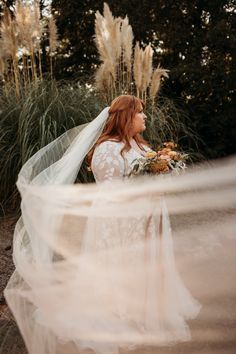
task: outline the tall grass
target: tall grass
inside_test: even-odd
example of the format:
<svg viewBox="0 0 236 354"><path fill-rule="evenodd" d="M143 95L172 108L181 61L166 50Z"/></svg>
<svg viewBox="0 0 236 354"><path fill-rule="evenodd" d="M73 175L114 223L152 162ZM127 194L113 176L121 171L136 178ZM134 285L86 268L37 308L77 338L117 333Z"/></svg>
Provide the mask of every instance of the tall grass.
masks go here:
<svg viewBox="0 0 236 354"><path fill-rule="evenodd" d="M153 106L164 78L169 78L168 71L170 70L161 68L159 63L157 68L153 69L153 57L154 51L150 43L143 48L140 47L140 43L137 41L134 47L133 42L133 32L127 16L123 19L119 17L117 19L113 16L107 3L104 3L104 8L103 15L98 11L96 12L95 29L95 43L100 57L101 63L100 67L96 70L95 78L97 89L108 103L115 97L122 93L127 94L133 94L141 98L146 102L148 97L152 98L150 102Z"/></svg>
<svg viewBox="0 0 236 354"><path fill-rule="evenodd" d="M42 54L42 40L48 39L49 45L45 48L50 60L50 68L51 78L53 75L53 59L59 46L57 30L56 24L52 14L49 14L47 18L40 13L40 4L39 0L34 0L27 2L17 0L11 8L3 7L3 12L0 21L0 77L6 91L14 85L17 96L21 96L21 88L26 86L33 81L43 80L43 73L41 56Z"/></svg>
<svg viewBox="0 0 236 354"><path fill-rule="evenodd" d="M4 90L0 93L0 163L1 167L0 182L0 196L2 209L9 205L14 209L19 205L19 197L15 185L18 173L22 165L38 150L49 143L67 130L77 125L88 122L95 118L104 107L106 103L93 91L84 84L57 82L53 80L33 83L26 88L22 89L22 96L18 97L14 87L6 94ZM154 148L163 141L172 140L178 142L189 151L192 144L197 151L197 142L195 134L192 131L186 115L170 100L166 98L162 98L157 105L147 104L146 112L148 117L147 129L145 133L145 137L151 144ZM87 170L85 165L83 165L78 180L82 182L88 182L92 180L92 176ZM194 157L198 158L197 153Z"/></svg>
<svg viewBox="0 0 236 354"><path fill-rule="evenodd" d="M189 155L189 164L204 159L204 156L199 151L198 146L201 140L199 136L193 128L191 119L185 110L175 101L166 97L159 96L158 102L152 105L152 97L148 98L146 109L147 118L147 128L144 133L144 136L154 149L155 149L164 142L169 141L174 141L178 145L178 149L190 154Z"/></svg>
<svg viewBox="0 0 236 354"><path fill-rule="evenodd" d="M193 160L202 158L197 151L197 143L199 139L196 134L191 128L191 122L185 112L178 107L172 100L161 96L160 91L165 79L169 78L169 70L161 67L160 62L156 68L153 67L153 57L154 51L150 43L142 48L139 42L133 43L133 32L127 16L123 19L119 17L115 18L112 14L107 3L104 3L104 8L103 15L98 11L96 12L95 27L95 42L100 57L101 63L95 74L96 89L107 103L120 94L133 94L142 99L146 104L146 109L149 118L148 123L148 127L145 133L146 139L154 146L158 146L162 141L172 140L179 144L190 152Z"/></svg>
<svg viewBox="0 0 236 354"><path fill-rule="evenodd" d="M77 125L91 121L104 107L104 103L92 92L84 85L51 81L42 81L44 82L33 83L22 91L21 98L17 95L14 87L6 94L4 90L0 93L0 163L1 167L0 182L0 194L1 206L5 208L8 203L13 208L17 206L18 202L18 196L15 185L18 173L21 167L37 150L46 145L67 130ZM82 174L80 180L86 180L90 177ZM85 169L82 172L87 173Z"/></svg>
<svg viewBox="0 0 236 354"><path fill-rule="evenodd" d="M101 63L95 74L96 88L106 102L110 102L112 99L121 94L132 94L143 99L146 104L146 109L149 118L148 123L148 127L145 133L146 139L154 146L158 146L162 141L172 140L179 144L190 152L193 160L203 158L197 151L197 145L199 138L195 132L191 129L191 122L186 113L181 109L170 99L161 96L160 91L165 79L169 78L169 70L161 67L160 62L156 68L153 67L153 59L154 51L150 43L142 48L139 42L133 43L133 31L127 16L123 19L120 17L114 17L107 3L104 3L103 15L98 11L96 12L95 27L95 35L94 39L100 57Z"/></svg>
<svg viewBox="0 0 236 354"><path fill-rule="evenodd" d="M133 48L133 33L127 15L124 19L114 18L107 4L104 4L104 16L96 12L95 31L95 40L102 63L95 75L97 91L93 85L59 82L55 82L52 78L53 59L58 45L57 30L53 17L49 21L49 49L51 73L51 81L37 80L42 78L40 39L44 29L44 25L39 18L39 1L35 0L31 5L23 5L18 1L13 16L6 10L0 28L2 36L0 43L0 75L2 75L4 84L1 88L0 95L0 163L1 167L0 182L0 208L4 209L8 206L14 209L19 206L19 197L15 184L21 166L38 150L49 143L71 127L91 121L112 99L120 94L135 94L146 102L148 121L145 137L155 149L161 142L172 140L179 144L187 152L194 152L191 156L195 159L203 158L197 153L197 143L199 139L191 128L191 122L184 111L180 110L172 100L163 97L158 93L164 78L168 78L168 71L158 66L155 70L152 64L153 50L150 44L142 49L138 42ZM93 179L83 164L77 180L81 182L88 182ZM22 50L22 68L17 61L19 45ZM13 30L16 26L20 35L16 38ZM38 36L32 36L35 29ZM32 15L35 21L31 19Z"/></svg>

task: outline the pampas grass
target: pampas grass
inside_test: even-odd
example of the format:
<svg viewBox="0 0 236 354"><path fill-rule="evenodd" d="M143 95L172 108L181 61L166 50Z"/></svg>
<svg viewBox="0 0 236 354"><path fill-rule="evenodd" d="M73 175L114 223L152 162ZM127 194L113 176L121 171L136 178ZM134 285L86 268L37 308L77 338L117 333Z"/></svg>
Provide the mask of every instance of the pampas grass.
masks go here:
<svg viewBox="0 0 236 354"><path fill-rule="evenodd" d="M98 92L91 86L42 80L42 73L40 69L41 36L44 31L44 23L40 19L38 1L29 8L18 1L14 15L6 10L1 23L0 54L0 76L5 85L0 88L0 162L1 166L0 185L0 195L4 208L10 203L12 209L19 205L19 196L16 189L15 184L18 173L23 163L29 159L37 150L46 145L71 127L90 121L115 97L122 93L129 94L135 94L146 101L146 112L148 116L147 127L145 137L154 147L161 142L168 140L180 141L184 139L190 139L194 144L196 140L192 131L187 126L184 114L177 109L171 100L162 98L158 93L161 86L162 78L168 78L168 71L159 66L154 70L152 62L154 53L151 45L141 48L137 41L133 49L133 33L127 15L124 19L113 17L108 5L104 4L104 16L96 12L95 31L95 39L101 62L95 76ZM48 33L49 43L48 52L51 61L50 68L52 77L52 59L56 52L58 45L58 39L55 21L52 16L48 22ZM82 182L89 182L91 179L85 167L78 178ZM35 22L30 21L29 16L33 17Z"/></svg>
<svg viewBox="0 0 236 354"><path fill-rule="evenodd" d="M55 55L56 50L58 47L59 46L58 35L56 23L54 17L50 17L48 26L49 30L49 51L51 56L54 55Z"/></svg>
<svg viewBox="0 0 236 354"><path fill-rule="evenodd" d="M37 14L35 13L37 6L35 1L33 8L27 4L17 0L14 14L15 16L15 20L19 41L19 47L23 52L25 56L30 56L31 66L32 75L35 80L37 80L37 72L35 60L35 48L38 47L39 33L37 33Z"/></svg>
<svg viewBox="0 0 236 354"><path fill-rule="evenodd" d="M121 38L122 42L123 58L124 64L125 64L127 68L127 72L130 74L131 73L132 63L132 58L133 36L134 38L132 28L129 24L127 15L123 21L122 20L121 27Z"/></svg>
<svg viewBox="0 0 236 354"><path fill-rule="evenodd" d="M4 54L6 58L11 60L12 65L13 69L13 77L12 75L8 76L13 79L15 83L15 87L17 95L19 96L20 89L19 76L19 72L17 55L18 41L16 34L16 26L15 22L12 18L9 10L5 8L3 18L1 22L0 30L1 34L1 50Z"/></svg>
<svg viewBox="0 0 236 354"><path fill-rule="evenodd" d="M160 62L156 68L153 67L153 59L154 51L150 43L142 48L137 40L133 46L133 32L127 16L123 19L114 17L106 3L104 3L104 8L103 15L98 11L96 12L95 29L95 42L97 47L101 62L95 74L96 88L108 105L117 96L121 94L133 94L145 101L146 105L146 113L149 119L147 121L147 129L144 134L147 140L151 143L154 148L164 141L172 140L183 145L186 152L190 152L192 157L197 160L203 158L198 154L192 152L198 150L198 145L199 137L190 128L191 124L188 119L184 111L170 99L160 96L160 89L165 79L169 78L169 70L161 67ZM187 147L193 146L192 150Z"/></svg>
<svg viewBox="0 0 236 354"><path fill-rule="evenodd" d="M114 19L110 11L109 7L105 3L104 8L104 13L106 17L103 17L97 10L96 15L95 24L95 41L100 57L102 64L96 74L95 79L97 86L98 90L103 93L108 91L113 92L115 89L115 84L120 65L119 61L121 50L120 19Z"/></svg>
<svg viewBox="0 0 236 354"><path fill-rule="evenodd" d="M142 78L140 88L141 93L141 97L146 103L146 99L147 89L149 85L151 78L153 68L152 70L152 68L153 50L150 44L147 46L146 46L144 50L140 49L138 49L142 52L142 56L141 54L140 59L142 59L141 66L142 71L141 72L142 74Z"/></svg>
<svg viewBox="0 0 236 354"><path fill-rule="evenodd" d="M150 96L154 102L154 100L160 88L161 84L161 78L164 77L169 78L168 71L169 73L169 70L161 68L159 65L153 72L152 77L150 89Z"/></svg>
<svg viewBox="0 0 236 354"><path fill-rule="evenodd" d="M104 2L104 8L103 15L98 11L96 12L95 29L95 42L100 56L101 64L95 75L95 79L98 91L100 91L108 103L119 94L135 94L146 102L148 96L153 97L151 101L153 105L161 85L157 85L157 79L168 78L167 70L161 69L158 77L156 69L153 74L153 49L150 43L142 49L137 41L133 49L133 32L127 16L123 19L113 17L108 5ZM152 84L150 82L153 77Z"/></svg>
<svg viewBox="0 0 236 354"><path fill-rule="evenodd" d="M136 96L139 97L142 83L142 71L143 55L143 51L140 49L139 42L136 42L135 48L134 51L134 58L133 71L136 88Z"/></svg>
<svg viewBox="0 0 236 354"><path fill-rule="evenodd" d="M4 62L8 61L9 66L0 64L4 71L1 75L4 79L4 83L7 89L14 83L17 95L20 96L22 87L29 85L31 81L43 80L43 75L41 59L41 40L45 33L45 28L46 18L41 18L39 1L35 0L30 2L24 2L17 0L11 13L7 8L4 9L0 27L0 37L1 35L0 47L1 57ZM52 76L52 55L54 55L59 44L56 25L52 15L49 21L49 48L48 53L50 57L50 71Z"/></svg>
<svg viewBox="0 0 236 354"><path fill-rule="evenodd" d="M96 81L98 90L103 94L107 101L111 98L115 97L118 93L124 90L127 85L127 80L130 80L128 75L124 76L125 67L128 68L126 73L131 72L131 67L129 62L132 45L132 36L133 38L132 30L128 23L128 18L122 20L120 17L114 18L110 10L108 5L104 2L104 16L101 15L99 11L96 12L95 27L95 35L94 39L97 47L102 64L95 75L95 81ZM104 82L109 83L109 86L103 84ZM126 37L127 32L128 36Z"/></svg>
<svg viewBox="0 0 236 354"><path fill-rule="evenodd" d="M51 79L53 76L53 57L59 45L57 28L55 20L53 16L51 17L50 17L48 25L49 35L49 49L50 63L50 67Z"/></svg>

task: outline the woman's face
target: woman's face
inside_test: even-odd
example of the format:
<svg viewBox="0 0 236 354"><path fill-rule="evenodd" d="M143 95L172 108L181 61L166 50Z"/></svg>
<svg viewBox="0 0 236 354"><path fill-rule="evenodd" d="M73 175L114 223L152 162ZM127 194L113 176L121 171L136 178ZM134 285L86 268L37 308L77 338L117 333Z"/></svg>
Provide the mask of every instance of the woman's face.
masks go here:
<svg viewBox="0 0 236 354"><path fill-rule="evenodd" d="M133 136L144 131L146 128L145 119L146 121L147 116L144 114L143 109L141 106L140 111L138 111L135 115L132 124L132 133L131 131L132 136Z"/></svg>

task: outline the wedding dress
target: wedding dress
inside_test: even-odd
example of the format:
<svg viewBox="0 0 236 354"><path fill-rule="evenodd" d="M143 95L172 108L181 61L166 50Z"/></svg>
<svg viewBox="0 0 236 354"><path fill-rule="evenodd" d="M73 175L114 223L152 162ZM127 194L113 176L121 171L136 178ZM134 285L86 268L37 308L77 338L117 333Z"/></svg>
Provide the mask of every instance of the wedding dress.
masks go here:
<svg viewBox="0 0 236 354"><path fill-rule="evenodd" d="M100 144L95 150L93 155L92 164L92 169L96 182L107 180L111 180L115 178L122 178L128 175L131 171L134 160L141 157L145 155L145 152L152 150L144 145L143 146L143 154L142 152L133 139L131 141L132 147L129 151L124 153L124 156L121 155L121 151L125 144L121 142L111 141L106 141Z"/></svg>
<svg viewBox="0 0 236 354"><path fill-rule="evenodd" d="M136 332L137 336L153 338L155 343L159 345L167 345L182 341L190 340L191 336L189 328L185 320L195 318L199 313L201 305L197 300L193 298L183 283L175 265L173 245L169 217L164 197L160 195L158 203L156 200L156 211L145 217L113 218L99 220L99 225L95 226L99 238L85 239L86 251L93 250L119 250L118 254L122 257L114 260L114 254L110 255L114 262L126 264L128 256L129 264L133 262L135 268L140 270L139 261L146 267L141 272L140 276L134 277L133 287L134 295L139 302L139 310L130 308L122 308L122 303L115 302L117 296L113 293L114 309L118 308L115 314L119 319L119 330L124 332L129 328L128 332ZM132 139L131 144L132 148L121 157L121 151L124 146L123 142L106 141L97 146L94 152L91 165L94 176L97 183L108 182L112 184L116 179L126 179L132 169L135 159L145 156L145 152L152 150L144 145L142 151ZM112 348L111 354L118 353L119 344ZM109 350L105 352L103 346L101 353L110 353ZM95 207L99 209L99 202L97 202ZM130 248L127 253L127 244ZM111 264L110 258L107 267ZM92 348L96 351L101 352L96 348Z"/></svg>
<svg viewBox="0 0 236 354"><path fill-rule="evenodd" d="M17 186L21 194L21 216L15 227L13 246L13 258L16 269L9 281L4 293L7 302L16 320L30 354L79 354L85 348L91 348L98 354L118 354L120 348L130 348L141 345L168 345L192 339L186 320L195 318L200 310L201 304L194 299L180 277L176 264L181 267L181 271L196 294L208 300L226 293L224 305L227 306L227 298L234 295L235 253L234 214L227 211L236 204L235 190L236 159L209 165L197 166L180 176L148 176L141 178L127 178L134 159L141 156L142 152L132 141L132 148L121 157L122 142L105 142L96 147L92 162L92 168L97 184L73 184L84 159L99 137L108 117L108 106L89 124L73 128L40 150L23 165L18 177ZM168 211L172 215L182 217L181 228L174 233L174 248ZM217 319L218 313L224 306L220 305L208 313L210 319ZM199 219L199 212L207 213L207 219L200 223L192 222ZM216 220L213 208L223 213L223 221ZM191 223L183 218L189 213L193 215ZM233 319L233 311L229 311L230 319ZM207 282L202 281L207 274Z"/></svg>

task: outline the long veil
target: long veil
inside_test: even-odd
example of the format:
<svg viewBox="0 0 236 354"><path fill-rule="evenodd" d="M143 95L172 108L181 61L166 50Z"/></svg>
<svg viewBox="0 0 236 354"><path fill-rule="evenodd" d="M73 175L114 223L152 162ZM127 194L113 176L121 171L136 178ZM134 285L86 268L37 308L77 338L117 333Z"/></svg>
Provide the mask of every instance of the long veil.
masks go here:
<svg viewBox="0 0 236 354"><path fill-rule="evenodd" d="M225 343L233 340L233 324L235 320L235 280L236 268L235 253L236 249L235 218L236 195L235 191L236 159L232 157L194 166L179 176L166 176L146 177L101 184L73 184L86 155L100 135L108 116L108 106L89 124L73 128L35 154L21 169L17 183L22 198L21 207L22 214L15 227L13 257L16 268L5 290L5 297L15 317L29 352L35 354L79 353L84 346L93 347L92 343L99 343L100 353L113 353L114 345L125 346L131 345L159 346L162 340L151 330L147 331L135 328L142 314L142 302L144 298L145 284L153 279L157 267L161 267L157 249L153 248L153 240L136 238L137 232L148 219L160 217L160 206L164 197L170 216L174 240L175 258L178 269L187 287L203 305L201 315L192 331L194 343L198 346L206 344L205 353L209 342L219 341L220 322L229 329L221 338ZM149 261L142 253L148 246L150 254L156 251L158 263ZM169 302L173 304L173 309L169 308L168 317L173 313L177 294L167 294ZM113 242L106 248L104 239L105 232L110 232ZM128 316L130 320L128 327L120 327L121 319ZM169 286L160 273L160 281ZM103 241L102 248L93 246ZM147 266L151 275L147 280ZM165 254L167 265L169 255Z"/></svg>

